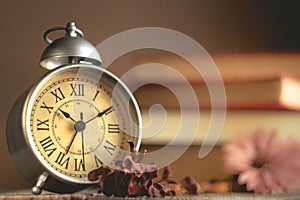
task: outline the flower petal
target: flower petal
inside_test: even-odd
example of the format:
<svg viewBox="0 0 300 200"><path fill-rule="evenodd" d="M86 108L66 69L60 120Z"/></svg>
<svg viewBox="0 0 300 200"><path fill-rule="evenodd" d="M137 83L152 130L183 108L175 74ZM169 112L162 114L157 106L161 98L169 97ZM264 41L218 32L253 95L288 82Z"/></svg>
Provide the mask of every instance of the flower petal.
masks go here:
<svg viewBox="0 0 300 200"><path fill-rule="evenodd" d="M276 181L279 186L286 190L289 190L294 183L297 177L291 175L290 171L282 170L278 171L280 170L272 170L273 179Z"/></svg>
<svg viewBox="0 0 300 200"><path fill-rule="evenodd" d="M272 173L268 170L264 170L261 174L261 176L265 186L268 190L272 192L276 190L278 187L278 185L276 181L273 177Z"/></svg>
<svg viewBox="0 0 300 200"><path fill-rule="evenodd" d="M224 144L222 148L223 153L223 157L224 167L225 171L229 173L239 173L246 170L251 166L256 155L255 148L252 142L249 138L251 137L243 135L244 137L240 136L235 139L234 141Z"/></svg>
<svg viewBox="0 0 300 200"><path fill-rule="evenodd" d="M260 129L255 132L255 145L257 149L257 152L264 156L268 159L272 158L277 151L278 147L277 145L278 141L278 133L275 131L268 132L264 132Z"/></svg>
<svg viewBox="0 0 300 200"><path fill-rule="evenodd" d="M256 188L254 189L255 193L266 194L270 193L270 192L266 186L265 186L263 182L260 182Z"/></svg>
<svg viewBox="0 0 300 200"><path fill-rule="evenodd" d="M259 176L259 170L255 168L251 168L243 172L239 175L238 182L240 185L245 184L247 185L247 190L250 191L256 188L256 187L261 181L261 180Z"/></svg>
<svg viewBox="0 0 300 200"><path fill-rule="evenodd" d="M257 129L254 134L246 135L241 135L226 145L225 144L223 149L224 167L227 171L239 173L238 184L247 184L247 190L253 190L260 193L269 193L274 191L278 188L281 187L286 190L290 189L295 181L300 177L300 145L298 141L291 137L286 138L282 141L278 139L278 134L276 131L266 132L261 129Z"/></svg>

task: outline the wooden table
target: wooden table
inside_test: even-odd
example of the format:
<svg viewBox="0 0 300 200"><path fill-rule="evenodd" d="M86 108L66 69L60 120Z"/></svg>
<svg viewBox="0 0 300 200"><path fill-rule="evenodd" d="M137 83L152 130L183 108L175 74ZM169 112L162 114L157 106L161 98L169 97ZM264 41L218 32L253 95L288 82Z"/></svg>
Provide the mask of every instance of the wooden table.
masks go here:
<svg viewBox="0 0 300 200"><path fill-rule="evenodd" d="M98 194L94 191L90 190L82 191L77 193L69 194L57 194L46 192L44 192L40 195L34 195L28 190L24 190L20 191L13 191L2 193L0 193L0 200L97 200L95 199L104 200L113 200L111 199L128 200L126 199L135 200L146 199L146 197L137 197L139 198L127 197L123 198L119 197L107 197L103 195ZM249 193L228 193L222 194L210 193L206 193L208 194L203 194L195 196L185 196L165 197L164 199L192 200L196 199L205 200L247 200L255 199L280 200L300 200L300 193L281 194L271 195L266 196ZM151 198L154 199L162 199L160 198Z"/></svg>

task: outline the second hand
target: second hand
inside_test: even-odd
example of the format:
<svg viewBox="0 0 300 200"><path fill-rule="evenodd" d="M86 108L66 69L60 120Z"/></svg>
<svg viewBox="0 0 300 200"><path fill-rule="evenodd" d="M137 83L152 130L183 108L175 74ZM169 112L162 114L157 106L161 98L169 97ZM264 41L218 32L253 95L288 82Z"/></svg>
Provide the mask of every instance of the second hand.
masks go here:
<svg viewBox="0 0 300 200"><path fill-rule="evenodd" d="M84 149L84 142L83 129L81 132L82 143L81 148L82 146L82 155L83 163L85 163L85 157L84 152L85 154ZM80 112L80 119L83 123L83 114L84 113Z"/></svg>

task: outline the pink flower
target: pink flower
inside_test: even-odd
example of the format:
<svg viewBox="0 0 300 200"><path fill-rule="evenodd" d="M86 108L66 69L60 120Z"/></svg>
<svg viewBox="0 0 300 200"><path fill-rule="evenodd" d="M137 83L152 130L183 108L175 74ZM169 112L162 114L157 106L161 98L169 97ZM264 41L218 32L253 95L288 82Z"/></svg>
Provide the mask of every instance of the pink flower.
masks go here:
<svg viewBox="0 0 300 200"><path fill-rule="evenodd" d="M279 140L278 133L274 131L268 132L258 129L253 134L241 135L234 140L225 144L222 149L223 153L224 167L225 171L231 174L239 174L238 183L239 185L246 184L248 191L253 191L264 194L273 192L279 189L289 190L300 176L300 145L296 140L290 137L283 140Z"/></svg>

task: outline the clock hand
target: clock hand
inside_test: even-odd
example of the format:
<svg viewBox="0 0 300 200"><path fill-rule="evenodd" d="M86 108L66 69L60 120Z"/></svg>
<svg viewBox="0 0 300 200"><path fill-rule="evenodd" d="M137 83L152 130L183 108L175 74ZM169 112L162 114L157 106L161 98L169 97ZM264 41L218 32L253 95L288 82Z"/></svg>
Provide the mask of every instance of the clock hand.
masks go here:
<svg viewBox="0 0 300 200"><path fill-rule="evenodd" d="M77 134L77 132L82 132L83 135L83 131L85 128L85 123L81 120L83 120L83 114L81 111L80 116L80 120L76 122L75 121L74 127L75 129L75 133L74 133L68 146L67 145L66 155L69 152L70 148L72 145Z"/></svg>
<svg viewBox="0 0 300 200"><path fill-rule="evenodd" d="M77 130L76 130L72 137L72 138L68 146L67 147L66 153L64 154L68 154L69 151L71 146L72 145L75 138L77 134Z"/></svg>
<svg viewBox="0 0 300 200"><path fill-rule="evenodd" d="M83 121L83 114L84 113L80 112L80 120Z"/></svg>
<svg viewBox="0 0 300 200"><path fill-rule="evenodd" d="M85 163L85 158L84 145L84 138L83 134L84 135L82 130L81 134L82 140L82 157L84 165Z"/></svg>
<svg viewBox="0 0 300 200"><path fill-rule="evenodd" d="M81 145L82 148L82 157L84 165L85 163L84 147L84 135L83 130L85 129L82 129L81 134L82 141L81 139L82 143L81 142L82 147ZM83 123L83 114L84 113L80 112L80 119Z"/></svg>
<svg viewBox="0 0 300 200"><path fill-rule="evenodd" d="M59 108L58 110L61 111L65 118L71 119L73 122L77 122L70 116L70 114L64 111Z"/></svg>
<svg viewBox="0 0 300 200"><path fill-rule="evenodd" d="M85 124L86 124L91 121L98 117L100 117L104 115L105 114L107 114L113 111L114 108L111 106L109 107L104 110L100 112L94 117L86 121Z"/></svg>

